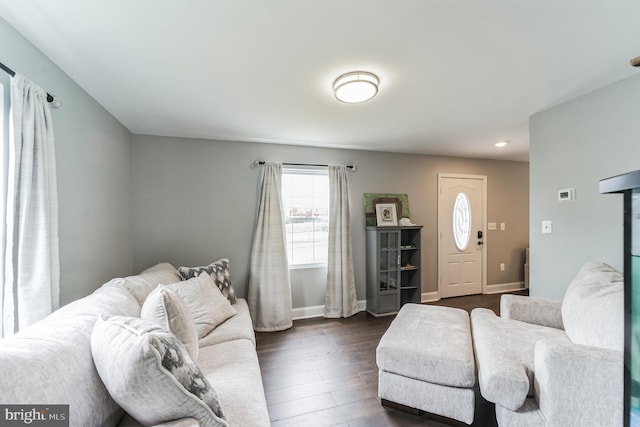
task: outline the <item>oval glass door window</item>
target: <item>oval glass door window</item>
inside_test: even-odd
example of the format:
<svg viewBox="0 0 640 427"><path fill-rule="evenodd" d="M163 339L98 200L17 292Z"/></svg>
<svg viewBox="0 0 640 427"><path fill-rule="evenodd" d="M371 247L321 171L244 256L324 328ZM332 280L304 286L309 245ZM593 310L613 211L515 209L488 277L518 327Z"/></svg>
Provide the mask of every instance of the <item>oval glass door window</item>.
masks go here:
<svg viewBox="0 0 640 427"><path fill-rule="evenodd" d="M457 195L453 208L453 216L452 221L453 235L456 247L461 251L465 250L468 246L471 235L471 210L469 198L465 192L462 192Z"/></svg>

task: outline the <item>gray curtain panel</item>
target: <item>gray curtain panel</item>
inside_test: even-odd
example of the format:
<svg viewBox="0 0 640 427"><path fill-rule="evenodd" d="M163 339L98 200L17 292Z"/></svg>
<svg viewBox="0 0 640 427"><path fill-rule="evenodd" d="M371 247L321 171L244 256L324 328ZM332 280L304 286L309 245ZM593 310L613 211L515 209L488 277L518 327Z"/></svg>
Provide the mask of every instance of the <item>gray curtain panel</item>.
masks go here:
<svg viewBox="0 0 640 427"><path fill-rule="evenodd" d="M289 273L281 196L281 188L282 166L276 163L265 163L263 167L257 220L251 253L248 299L249 307L255 330L264 332L284 330L292 327L292 303L290 279Z"/></svg>
<svg viewBox="0 0 640 427"><path fill-rule="evenodd" d="M330 188L329 215L329 232L327 278L327 284L325 296L325 307L324 316L329 318L350 317L358 312L353 263L347 175L347 168L343 166L329 166L329 184Z"/></svg>
<svg viewBox="0 0 640 427"><path fill-rule="evenodd" d="M54 140L51 115L46 91L17 73L11 80L11 124L7 186L6 225L6 241L4 265L4 279L2 289L2 335L7 336L45 317L59 307L59 258L58 235L58 208Z"/></svg>

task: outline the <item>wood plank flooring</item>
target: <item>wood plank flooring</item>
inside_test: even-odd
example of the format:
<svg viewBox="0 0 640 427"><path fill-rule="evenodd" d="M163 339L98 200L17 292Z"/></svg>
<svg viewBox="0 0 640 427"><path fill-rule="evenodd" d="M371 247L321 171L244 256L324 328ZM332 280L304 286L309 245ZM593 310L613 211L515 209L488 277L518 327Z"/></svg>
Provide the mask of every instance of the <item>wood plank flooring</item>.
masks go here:
<svg viewBox="0 0 640 427"><path fill-rule="evenodd" d="M348 319L329 319L317 318L294 321L294 327L284 332L256 333L257 349L272 426L343 426L356 427L409 426L440 427L446 425L426 415L413 415L397 410L382 407L377 396L378 370L375 361L375 348L395 316L375 317L363 312ZM476 307L487 307L498 313L500 295L478 295L441 300L433 304L451 306L470 310Z"/></svg>

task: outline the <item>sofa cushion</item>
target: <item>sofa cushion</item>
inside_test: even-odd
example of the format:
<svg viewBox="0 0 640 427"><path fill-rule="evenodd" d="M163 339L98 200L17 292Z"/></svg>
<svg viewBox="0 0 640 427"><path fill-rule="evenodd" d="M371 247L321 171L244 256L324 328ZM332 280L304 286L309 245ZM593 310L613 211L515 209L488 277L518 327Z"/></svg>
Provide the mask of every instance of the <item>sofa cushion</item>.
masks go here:
<svg viewBox="0 0 640 427"><path fill-rule="evenodd" d="M528 395L533 395L534 387L534 357L535 345L538 340L544 338L555 338L569 342L568 338L563 330L498 317L491 309L477 308L471 312L471 320L473 340L478 370L478 379L482 396L487 400L513 411L518 410L524 403Z"/></svg>
<svg viewBox="0 0 640 427"><path fill-rule="evenodd" d="M126 288L136 299L141 307L142 306L148 294L156 288L158 284L164 284L173 283L181 280L180 276L174 266L168 263L159 263L145 270L138 275L130 276L123 278L115 278L106 284L115 284Z"/></svg>
<svg viewBox="0 0 640 427"><path fill-rule="evenodd" d="M380 370L427 382L446 386L470 388L476 384L475 367L468 313L464 310L447 307L413 304L406 304L402 308L381 339L376 350L376 362Z"/></svg>
<svg viewBox="0 0 640 427"><path fill-rule="evenodd" d="M238 313L216 286L208 273L204 272L198 276L185 281L182 281L168 285L167 288L173 291L181 297L185 302L195 322L198 334L198 338L202 338L212 331L215 327L236 314Z"/></svg>
<svg viewBox="0 0 640 427"><path fill-rule="evenodd" d="M153 322L138 318L122 316L99 318L94 327L91 338L91 350L97 371L114 400L131 415L142 424L149 425L186 417L194 417L203 426L229 426L225 419L215 391L189 356L184 346L173 334Z"/></svg>
<svg viewBox="0 0 640 427"><path fill-rule="evenodd" d="M566 333L573 342L577 344L593 346L622 351L624 346L624 279L622 273L604 263L589 262L584 265L570 284L565 293L562 304L562 315Z"/></svg>
<svg viewBox="0 0 640 427"><path fill-rule="evenodd" d="M221 405L224 409L226 419L231 426L270 427L270 423L257 353L252 342L245 339L239 339L201 348L198 363L202 372L218 393Z"/></svg>
<svg viewBox="0 0 640 427"><path fill-rule="evenodd" d="M195 322L192 317L188 307L181 297L163 285L159 285L156 289L149 294L144 303L141 310L141 318L144 319L154 321L174 334L185 346L192 358L196 361L198 353L198 334Z"/></svg>
<svg viewBox="0 0 640 427"><path fill-rule="evenodd" d="M209 274L216 285L231 304L235 304L236 300L235 291L231 280L229 262L228 258L223 258L206 266L192 267L179 267L178 271L184 280L199 276L203 271Z"/></svg>

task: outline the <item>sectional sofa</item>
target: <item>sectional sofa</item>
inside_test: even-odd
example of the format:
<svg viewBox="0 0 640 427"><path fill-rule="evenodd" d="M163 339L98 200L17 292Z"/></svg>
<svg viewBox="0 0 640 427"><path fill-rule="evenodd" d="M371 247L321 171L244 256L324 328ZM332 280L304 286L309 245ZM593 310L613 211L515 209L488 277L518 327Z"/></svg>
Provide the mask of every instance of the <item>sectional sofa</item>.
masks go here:
<svg viewBox="0 0 640 427"><path fill-rule="evenodd" d="M227 280L226 289L211 279L228 277L228 261L213 263L198 270L179 271L168 263L159 264L135 276L113 279L88 296L64 306L41 321L0 342L0 403L24 405L69 405L69 425L78 427L151 425L181 427L205 425L260 426L270 425L255 345L255 337L246 301L229 294L231 282ZM202 304L210 294L217 298L214 303ZM193 316L179 316L186 310Z"/></svg>
<svg viewBox="0 0 640 427"><path fill-rule="evenodd" d="M469 424L486 425L487 420L478 418L477 408L486 407L486 401L494 404L496 421L500 427L570 427L574 426L621 427L623 410L624 284L622 273L603 263L589 262L584 265L569 285L562 301L504 294L501 298L501 315L497 316L491 309L475 308L469 317L466 311L454 308L412 304L404 305L378 344L376 360L379 370L379 395L383 404L394 403L447 417Z"/></svg>

